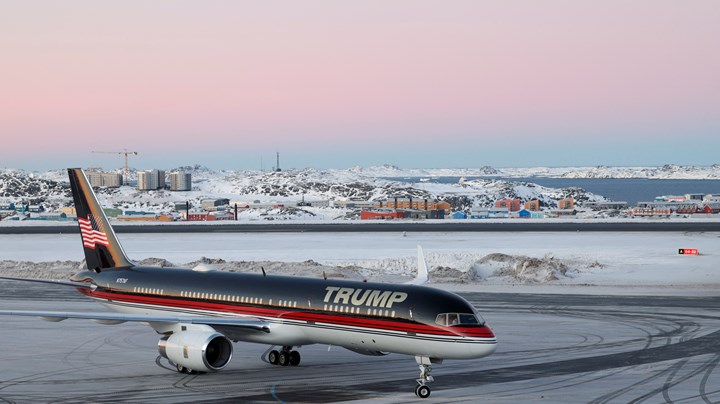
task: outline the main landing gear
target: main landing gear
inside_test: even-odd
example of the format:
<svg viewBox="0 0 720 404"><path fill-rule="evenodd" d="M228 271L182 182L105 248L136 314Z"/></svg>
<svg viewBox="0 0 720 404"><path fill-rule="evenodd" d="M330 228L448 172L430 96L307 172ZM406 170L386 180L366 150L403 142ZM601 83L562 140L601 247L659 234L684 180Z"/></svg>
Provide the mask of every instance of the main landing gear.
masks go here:
<svg viewBox="0 0 720 404"><path fill-rule="evenodd" d="M416 380L418 384L415 389L415 394L420 398L426 398L430 396L431 390L427 383L434 381L433 377L431 375L432 368L430 364L435 363L441 364L443 360L421 356L416 356L415 359L419 366L420 372L420 377Z"/></svg>
<svg viewBox="0 0 720 404"><path fill-rule="evenodd" d="M268 362L274 365L287 366L298 366L301 360L300 352L292 350L292 346L284 346L281 351L273 350L268 353Z"/></svg>

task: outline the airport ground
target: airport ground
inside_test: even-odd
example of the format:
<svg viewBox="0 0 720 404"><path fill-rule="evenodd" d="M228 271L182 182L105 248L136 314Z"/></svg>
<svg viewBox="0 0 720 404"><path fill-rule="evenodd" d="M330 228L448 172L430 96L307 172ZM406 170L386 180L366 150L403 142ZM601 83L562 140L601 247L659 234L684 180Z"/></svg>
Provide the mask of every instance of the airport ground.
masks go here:
<svg viewBox="0 0 720 404"><path fill-rule="evenodd" d="M569 219L543 220L505 219L507 220L407 221L402 220L390 221L360 221L314 222L291 221L283 222L242 222L226 221L209 223L205 222L183 222L128 224L113 224L116 233L203 233L226 232L403 232L483 232L552 231L599 231L606 232L629 231L640 232L651 231L708 232L720 232L720 219L701 219L683 220L679 219L653 220L573 220ZM80 233L76 224L11 223L0 227L0 234L59 234Z"/></svg>
<svg viewBox="0 0 720 404"><path fill-rule="evenodd" d="M156 347L159 337L151 328L138 324L102 325L91 321L69 320L57 323L22 317L2 317L0 331L0 402L306 402L466 402L511 403L720 402L720 296L714 272L719 233L628 233L619 232L499 233L383 233L307 234L253 233L177 234L158 237L154 234L120 235L130 257L161 256L176 262L187 262L202 254L230 259L303 261L306 255L320 261L412 256L415 244L423 244L428 252L450 257L461 252L477 251L483 254L500 251L540 256L551 250L557 258L602 256L598 260L608 265L588 279L597 285L582 285L564 286L529 285L519 294L514 284L503 288L475 285L461 293L479 309L499 338L496 354L479 360L449 361L434 367L433 395L427 400L416 399L413 390L418 371L414 358L395 354L382 357L365 357L340 348L316 345L301 347L302 361L300 367L274 367L260 359L269 347L238 342L229 368L215 374L180 375L158 356ZM70 288L0 280L0 309L16 310L96 311L105 309ZM43 261L73 259L81 254L77 234L3 235L3 259ZM635 287L598 289L602 276L621 276ZM700 247L702 256L678 257L676 247ZM677 288L678 280L694 277L684 288ZM676 270L688 266L696 272Z"/></svg>
<svg viewBox="0 0 720 404"><path fill-rule="evenodd" d="M300 348L303 363L298 367L277 367L260 360L267 347L253 344L236 343L234 357L228 368L215 374L179 375L156 352L157 335L149 327L137 324L101 325L93 322L73 320L52 323L32 318L5 317L0 332L0 401L5 402L309 402L468 402L517 403L538 402L559 403L670 402L683 403L720 402L720 297L664 296L620 296L489 293L468 293L463 295L483 313L500 340L498 350L493 356L477 360L449 361L434 367L433 395L427 400L416 399L413 390L418 371L412 356L364 357L340 348L314 345ZM71 289L0 280L0 307L7 309L77 311L103 310L101 306L89 301Z"/></svg>

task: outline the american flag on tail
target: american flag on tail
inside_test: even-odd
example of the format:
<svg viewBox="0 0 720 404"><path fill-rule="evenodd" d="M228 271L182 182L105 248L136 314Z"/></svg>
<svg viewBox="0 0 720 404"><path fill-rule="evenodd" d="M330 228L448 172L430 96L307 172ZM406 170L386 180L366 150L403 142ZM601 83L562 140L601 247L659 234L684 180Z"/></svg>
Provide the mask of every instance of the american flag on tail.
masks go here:
<svg viewBox="0 0 720 404"><path fill-rule="evenodd" d="M98 245L108 246L108 242L107 235L104 228L101 227L91 214L88 214L88 218L86 219L79 217L78 218L82 238L84 246L93 249Z"/></svg>

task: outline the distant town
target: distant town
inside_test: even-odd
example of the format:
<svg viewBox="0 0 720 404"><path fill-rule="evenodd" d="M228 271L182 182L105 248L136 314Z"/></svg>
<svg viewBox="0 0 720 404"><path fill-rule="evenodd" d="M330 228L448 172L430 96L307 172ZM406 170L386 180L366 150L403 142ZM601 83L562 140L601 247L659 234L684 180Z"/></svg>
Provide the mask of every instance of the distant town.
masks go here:
<svg viewBox="0 0 720 404"><path fill-rule="evenodd" d="M306 199L304 194L298 200L284 199L279 201L252 199L241 196L234 198L222 197L192 198L182 201L175 201L162 211L108 207L104 210L111 219L119 221L216 221L241 220L242 213L248 211L281 212L288 216L313 209L334 209L338 211L333 219L387 220L502 219L535 219L564 217L585 219L619 217L653 217L658 218L681 217L717 217L720 212L720 194L694 194L659 196L652 201L642 202L630 207L626 202L606 201L578 201L571 197L558 199L552 206L539 199L508 198L462 207L449 201L434 198L414 197L406 193L402 195L364 200L355 198ZM132 185L123 174L98 170L88 170L86 174L91 185L112 194L112 189L134 189L139 193L155 191L186 192L193 190L192 173L180 171L166 172L160 168L136 172L136 180ZM0 219L7 221L43 220L48 221L62 221L75 220L75 209L71 206L57 206L57 201L50 203L42 198L21 198L0 198ZM273 220L273 214L262 214L264 220Z"/></svg>

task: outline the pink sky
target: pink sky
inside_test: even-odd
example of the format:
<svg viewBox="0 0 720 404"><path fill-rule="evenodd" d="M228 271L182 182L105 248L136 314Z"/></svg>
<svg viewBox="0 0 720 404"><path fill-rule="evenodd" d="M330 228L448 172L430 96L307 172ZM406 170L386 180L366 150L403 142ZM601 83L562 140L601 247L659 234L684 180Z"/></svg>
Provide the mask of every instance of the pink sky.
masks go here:
<svg viewBox="0 0 720 404"><path fill-rule="evenodd" d="M720 162L716 155L720 145L720 1L410 1L334 1L13 1L5 2L0 17L0 131L3 141L0 166L34 169L97 164L103 161L90 150L138 149L137 168L199 163L220 168L257 168L262 155L269 162L278 149L292 166L332 167L394 163L407 167L454 166L593 165L710 164ZM599 139L629 146L631 151L593 146Z"/></svg>

